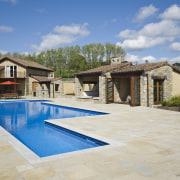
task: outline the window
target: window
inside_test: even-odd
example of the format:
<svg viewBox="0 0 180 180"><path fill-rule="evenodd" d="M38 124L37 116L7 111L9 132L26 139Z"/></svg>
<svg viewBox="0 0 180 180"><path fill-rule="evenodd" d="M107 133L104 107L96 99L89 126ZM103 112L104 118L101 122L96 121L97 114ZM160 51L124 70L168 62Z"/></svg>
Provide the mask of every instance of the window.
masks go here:
<svg viewBox="0 0 180 180"><path fill-rule="evenodd" d="M55 91L59 91L59 84L55 84Z"/></svg>
<svg viewBox="0 0 180 180"><path fill-rule="evenodd" d="M51 73L49 74L48 75L49 78L54 78L54 73Z"/></svg>
<svg viewBox="0 0 180 180"><path fill-rule="evenodd" d="M12 66L6 66L6 77L9 77L10 78L15 76L13 75L17 76L17 66L15 65L16 66L10 65Z"/></svg>

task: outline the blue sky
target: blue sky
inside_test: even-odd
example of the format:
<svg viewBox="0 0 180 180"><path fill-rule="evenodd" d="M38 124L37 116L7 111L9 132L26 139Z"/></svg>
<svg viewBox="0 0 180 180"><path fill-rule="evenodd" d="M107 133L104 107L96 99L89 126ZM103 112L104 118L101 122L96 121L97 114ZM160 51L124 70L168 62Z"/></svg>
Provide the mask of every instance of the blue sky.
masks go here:
<svg viewBox="0 0 180 180"><path fill-rule="evenodd" d="M0 0L0 52L4 53L8 52L12 53L16 52L21 53L38 53L44 50L77 44L81 46L92 43L103 43L110 42L122 46L127 52L126 60L134 62L143 63L146 59L150 62L155 62L168 60L171 63L180 62L180 0L135 0L93 0L89 1L83 0L35 0Z"/></svg>

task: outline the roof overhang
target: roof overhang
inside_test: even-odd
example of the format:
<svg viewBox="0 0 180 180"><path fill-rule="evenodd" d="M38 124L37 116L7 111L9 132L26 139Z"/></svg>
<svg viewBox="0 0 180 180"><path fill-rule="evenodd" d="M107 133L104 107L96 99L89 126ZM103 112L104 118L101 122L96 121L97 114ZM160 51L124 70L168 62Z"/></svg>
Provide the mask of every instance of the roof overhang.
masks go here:
<svg viewBox="0 0 180 180"><path fill-rule="evenodd" d="M167 76L156 76L152 75L151 78L157 80L155 79L162 80L166 80L167 78Z"/></svg>
<svg viewBox="0 0 180 180"><path fill-rule="evenodd" d="M0 60L2 62L6 60L8 60L23 67L26 68L36 69L41 70L52 72L54 71L52 70L51 69L44 66L44 68L37 67L33 67L26 65L23 64L18 62L19 61L16 61L12 58L8 56L4 56L6 57L2 57ZM28 60L23 60L26 61Z"/></svg>
<svg viewBox="0 0 180 180"><path fill-rule="evenodd" d="M87 77L92 76L98 76L102 75L102 72L90 72L88 73L83 73L75 74L76 77L82 77L89 76Z"/></svg>
<svg viewBox="0 0 180 180"><path fill-rule="evenodd" d="M139 76L143 74L145 72L143 71L133 71L133 72L131 71L127 72L129 71L125 72L112 72L111 75L113 77L117 77L130 76Z"/></svg>

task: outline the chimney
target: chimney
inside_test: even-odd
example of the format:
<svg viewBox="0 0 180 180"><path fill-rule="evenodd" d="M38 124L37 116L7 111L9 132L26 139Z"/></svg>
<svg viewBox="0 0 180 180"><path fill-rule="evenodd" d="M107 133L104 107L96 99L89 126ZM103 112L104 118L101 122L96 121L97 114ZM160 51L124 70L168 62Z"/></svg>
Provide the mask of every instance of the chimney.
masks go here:
<svg viewBox="0 0 180 180"><path fill-rule="evenodd" d="M119 54L119 56L111 57L111 65L121 63L122 58Z"/></svg>

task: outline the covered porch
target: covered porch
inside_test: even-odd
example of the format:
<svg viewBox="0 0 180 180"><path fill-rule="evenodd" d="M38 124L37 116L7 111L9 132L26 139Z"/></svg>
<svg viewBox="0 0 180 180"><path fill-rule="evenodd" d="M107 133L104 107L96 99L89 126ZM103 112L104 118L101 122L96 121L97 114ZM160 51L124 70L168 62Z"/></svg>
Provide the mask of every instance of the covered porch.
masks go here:
<svg viewBox="0 0 180 180"><path fill-rule="evenodd" d="M50 78L43 76L39 76L31 75L29 85L29 89L32 96L40 97L45 98L55 98L60 97L60 96L62 93L62 82L61 77L55 78Z"/></svg>
<svg viewBox="0 0 180 180"><path fill-rule="evenodd" d="M113 102L113 87L112 85L114 82L111 76L111 72L119 70L131 65L131 63L117 63L115 64L114 64L102 66L79 73L75 75L75 82L76 86L75 93L77 98L80 99L91 99L95 100L95 101L103 104ZM89 86L89 89L87 89L87 86Z"/></svg>
<svg viewBox="0 0 180 180"><path fill-rule="evenodd" d="M101 85L102 77L101 78L100 74L95 74L91 75L86 75L76 76L75 80L76 86L76 95L77 99L81 100L82 101L99 101L102 96L100 90Z"/></svg>
<svg viewBox="0 0 180 180"><path fill-rule="evenodd" d="M136 105L140 105L140 75L138 74L121 74L117 75L112 75L112 95L112 100L109 97L111 94L110 92L107 92L107 100L108 104L110 102L126 104ZM108 90L111 90L108 80L107 83Z"/></svg>

